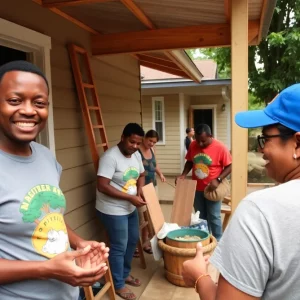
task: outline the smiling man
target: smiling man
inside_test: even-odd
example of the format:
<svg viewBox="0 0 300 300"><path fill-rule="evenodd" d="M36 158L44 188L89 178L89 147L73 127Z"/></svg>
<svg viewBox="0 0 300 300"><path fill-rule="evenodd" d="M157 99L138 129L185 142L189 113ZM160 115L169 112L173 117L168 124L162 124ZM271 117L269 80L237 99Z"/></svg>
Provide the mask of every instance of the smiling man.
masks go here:
<svg viewBox="0 0 300 300"><path fill-rule="evenodd" d="M103 276L107 269L105 261L108 256L108 250L103 243L83 240L65 224L63 215L66 210L66 200L59 186L62 169L59 163L55 159L49 149L35 142L36 137L45 126L48 115L48 101L49 89L47 80L42 72L34 65L25 61L14 61L0 67L0 219L0 300L29 299L34 300L45 299L78 300L79 290L74 286L90 286ZM71 247L79 250L71 252Z"/></svg>
<svg viewBox="0 0 300 300"><path fill-rule="evenodd" d="M212 137L211 128L206 124L199 124L195 130L195 140L190 145L186 157L186 161L183 172L178 178L184 179L192 168L193 170L192 178L197 181L196 194L195 192L194 207L195 211L200 211L200 218L207 220L208 226L214 237L219 241L222 235L221 210L221 199L218 201L212 201L205 198L204 193L205 188L209 185L210 190L215 190L225 177L226 178L231 172L231 163L232 161L230 153L225 145Z"/></svg>
<svg viewBox="0 0 300 300"><path fill-rule="evenodd" d="M138 150L142 142L144 135L143 129L137 123L130 123L125 126L122 134L121 139L117 146L112 147L103 154L99 162L97 188L97 199L96 204L97 214L104 226L109 236L110 248L110 258L109 260L116 292L121 297L125 299L136 299L135 294L125 286L125 283L134 286L140 286L142 282L130 275L131 267L131 263L139 236L139 232L138 213L136 208L146 204L141 196L141 189L145 182L145 174L141 156Z"/></svg>

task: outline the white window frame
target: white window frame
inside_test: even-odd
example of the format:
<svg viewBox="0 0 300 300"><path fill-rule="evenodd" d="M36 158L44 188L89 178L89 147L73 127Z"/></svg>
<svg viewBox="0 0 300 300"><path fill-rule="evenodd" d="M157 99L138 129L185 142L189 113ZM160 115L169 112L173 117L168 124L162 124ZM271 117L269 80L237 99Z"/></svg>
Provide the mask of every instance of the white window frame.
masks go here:
<svg viewBox="0 0 300 300"><path fill-rule="evenodd" d="M38 140L48 147L55 156L54 122L53 117L53 110L51 74L50 56L51 44L51 37L45 35L6 20L0 18L0 45L28 53L31 57L32 62L41 68L42 71L44 72L49 84L49 114L47 123L43 132L39 135Z"/></svg>
<svg viewBox="0 0 300 300"><path fill-rule="evenodd" d="M156 120L155 119L155 102L159 101L160 102L162 103L162 125L163 135L163 139L161 139L161 136L159 142L155 145L165 145L166 143L165 126L165 112L164 97L152 97L152 126L154 130L156 129L155 124Z"/></svg>
<svg viewBox="0 0 300 300"><path fill-rule="evenodd" d="M210 109L212 110L213 118L213 133L212 131L213 137L217 139L217 104L204 104L202 105L191 105L191 108L194 109Z"/></svg>

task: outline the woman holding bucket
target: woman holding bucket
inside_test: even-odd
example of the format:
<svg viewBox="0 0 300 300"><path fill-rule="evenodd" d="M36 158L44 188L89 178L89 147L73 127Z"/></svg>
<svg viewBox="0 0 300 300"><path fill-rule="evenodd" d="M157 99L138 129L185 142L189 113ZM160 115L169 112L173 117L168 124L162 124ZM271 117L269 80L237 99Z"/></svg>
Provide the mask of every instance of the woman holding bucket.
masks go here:
<svg viewBox="0 0 300 300"><path fill-rule="evenodd" d="M257 111L241 112L236 115L235 121L240 127L249 128L262 127L262 134L257 137L259 147L266 163L265 167L269 176L281 184L274 187L258 191L250 194L240 203L210 261L221 272L217 287L207 273L206 262L201 245L198 245L196 257L184 263L183 275L187 285L194 286L202 300L221 300L236 299L243 300L258 299L287 300L298 299L300 294L300 269L298 265L300 257L300 243L298 238L300 225L300 116L300 84L296 84L284 90L263 110Z"/></svg>

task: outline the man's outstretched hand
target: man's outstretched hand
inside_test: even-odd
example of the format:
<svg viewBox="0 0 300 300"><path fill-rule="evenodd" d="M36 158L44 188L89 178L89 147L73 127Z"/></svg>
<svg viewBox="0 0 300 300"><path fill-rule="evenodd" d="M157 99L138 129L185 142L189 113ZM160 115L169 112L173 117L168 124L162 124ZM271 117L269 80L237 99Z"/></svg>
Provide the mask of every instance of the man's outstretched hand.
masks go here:
<svg viewBox="0 0 300 300"><path fill-rule="evenodd" d="M80 241L77 246L77 250L62 253L49 260L44 263L44 268L42 272L44 279L55 279L69 284L73 286L91 286L105 274L108 268L106 262L109 250L104 243L100 243L95 241Z"/></svg>

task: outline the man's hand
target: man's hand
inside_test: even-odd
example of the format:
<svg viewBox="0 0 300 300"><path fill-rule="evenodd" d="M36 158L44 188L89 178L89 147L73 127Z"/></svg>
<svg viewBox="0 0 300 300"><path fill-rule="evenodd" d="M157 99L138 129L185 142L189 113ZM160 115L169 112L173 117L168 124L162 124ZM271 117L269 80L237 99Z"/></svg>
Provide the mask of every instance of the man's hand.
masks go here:
<svg viewBox="0 0 300 300"><path fill-rule="evenodd" d="M133 205L137 207L142 207L140 206L146 205L146 201L144 200L143 199L141 196L137 195L138 196L132 196L130 200L130 201Z"/></svg>
<svg viewBox="0 0 300 300"><path fill-rule="evenodd" d="M88 286L92 285L102 277L106 272L108 268L105 262L87 264L88 261L92 262L93 258L92 252L91 245L89 245L83 249L67 252L62 253L49 260L44 262L44 268L46 269L41 272L46 275L46 279L50 278L58 280L64 282L73 286ZM89 259L86 258L82 261L85 261L85 266L80 266L74 263L78 261L83 257L89 257Z"/></svg>
<svg viewBox="0 0 300 300"><path fill-rule="evenodd" d="M212 191L216 190L220 183L219 182L217 179L214 179L209 183L208 188L211 192Z"/></svg>
<svg viewBox="0 0 300 300"><path fill-rule="evenodd" d="M77 259L76 260L76 264L84 269L97 267L99 264L104 263L107 259L109 255L109 248L102 242L100 243L96 241L88 241L82 240L77 243L77 250L83 249L88 246L91 246L91 249L88 255L82 256L81 256Z"/></svg>
<svg viewBox="0 0 300 300"><path fill-rule="evenodd" d="M177 180L180 179L184 180L186 177L185 175L181 175L175 178L175 186L177 184Z"/></svg>
<svg viewBox="0 0 300 300"><path fill-rule="evenodd" d="M207 274L207 270L209 255L205 256L203 256L203 252L202 245L203 244L199 243L197 245L197 252L195 258L191 260L185 261L183 264L183 268L182 275L185 282L187 286L195 287L194 286L196 281L199 276L203 274Z"/></svg>

